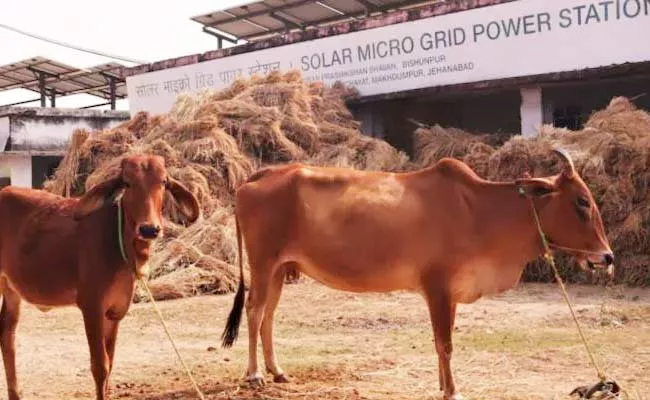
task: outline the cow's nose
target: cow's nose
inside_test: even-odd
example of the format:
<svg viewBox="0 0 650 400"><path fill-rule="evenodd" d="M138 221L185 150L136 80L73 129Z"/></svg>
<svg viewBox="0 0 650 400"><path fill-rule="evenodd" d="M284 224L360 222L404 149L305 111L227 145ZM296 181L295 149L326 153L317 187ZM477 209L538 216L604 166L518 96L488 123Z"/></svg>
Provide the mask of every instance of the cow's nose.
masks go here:
<svg viewBox="0 0 650 400"><path fill-rule="evenodd" d="M611 253L609 253L604 255L604 263L608 266L614 264L614 255Z"/></svg>
<svg viewBox="0 0 650 400"><path fill-rule="evenodd" d="M157 238L160 232L160 227L155 225L141 225L139 228L139 233L142 238L149 239L153 239Z"/></svg>

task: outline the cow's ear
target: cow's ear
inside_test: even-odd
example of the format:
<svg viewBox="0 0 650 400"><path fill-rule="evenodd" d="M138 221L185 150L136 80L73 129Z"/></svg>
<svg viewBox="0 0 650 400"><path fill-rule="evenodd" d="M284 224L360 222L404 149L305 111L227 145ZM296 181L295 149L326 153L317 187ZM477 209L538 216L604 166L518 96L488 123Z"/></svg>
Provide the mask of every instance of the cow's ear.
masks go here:
<svg viewBox="0 0 650 400"><path fill-rule="evenodd" d="M520 191L524 194L533 197L541 197L553 193L555 190L555 186L550 182L542 178L532 178L526 177L521 179L516 180L515 182Z"/></svg>
<svg viewBox="0 0 650 400"><path fill-rule="evenodd" d="M121 175L116 177L106 180L94 186L81 197L75 208L74 215L74 220L79 220L94 212L105 205L105 204L113 201L123 191L125 186Z"/></svg>
<svg viewBox="0 0 650 400"><path fill-rule="evenodd" d="M166 188L173 198L178 206L178 208L187 219L189 223L193 223L200 217L200 206L197 199L194 194L187 189L182 183L170 177L168 177L166 184Z"/></svg>

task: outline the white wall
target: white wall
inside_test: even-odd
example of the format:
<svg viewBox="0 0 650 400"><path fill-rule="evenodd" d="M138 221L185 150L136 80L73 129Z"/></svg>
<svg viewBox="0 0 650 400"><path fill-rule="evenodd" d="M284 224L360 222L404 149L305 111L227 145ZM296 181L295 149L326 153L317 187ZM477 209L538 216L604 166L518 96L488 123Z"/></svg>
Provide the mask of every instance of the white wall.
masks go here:
<svg viewBox="0 0 650 400"><path fill-rule="evenodd" d="M11 185L14 186L25 187L32 188L32 165L31 156L27 155L2 155L0 152L0 171L8 171L8 175L11 179Z"/></svg>
<svg viewBox="0 0 650 400"><path fill-rule="evenodd" d="M98 126L98 122L79 118L28 118L17 116L12 117L11 129L12 147L13 150L23 149L40 150L59 150L65 148L72 135L73 131L78 128L90 131L94 131L98 129L106 129L117 125L124 121L105 119L101 120L103 126Z"/></svg>
<svg viewBox="0 0 650 400"><path fill-rule="evenodd" d="M0 117L0 151L1 153L4 149L8 138L9 138L10 130L10 126L9 117Z"/></svg>

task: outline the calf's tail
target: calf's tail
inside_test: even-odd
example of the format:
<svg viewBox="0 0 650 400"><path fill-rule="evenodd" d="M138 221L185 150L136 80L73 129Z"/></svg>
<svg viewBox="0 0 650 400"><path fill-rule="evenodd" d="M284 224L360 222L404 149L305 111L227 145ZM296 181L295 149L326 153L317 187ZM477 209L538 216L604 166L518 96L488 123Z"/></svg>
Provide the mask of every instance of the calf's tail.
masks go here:
<svg viewBox="0 0 650 400"><path fill-rule="evenodd" d="M235 211L237 241L238 247L238 252L240 275L240 279L239 284L231 311L228 317L227 323L222 336L222 347L226 348L231 347L237 338L243 309L245 300L245 288L243 272L242 245L242 239L239 221Z"/></svg>

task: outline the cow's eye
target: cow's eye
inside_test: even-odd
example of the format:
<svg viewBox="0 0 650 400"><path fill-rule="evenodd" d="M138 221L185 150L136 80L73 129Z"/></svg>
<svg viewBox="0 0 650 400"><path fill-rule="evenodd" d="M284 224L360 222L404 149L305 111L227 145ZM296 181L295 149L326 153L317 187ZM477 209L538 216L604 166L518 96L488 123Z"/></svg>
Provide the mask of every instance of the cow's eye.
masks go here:
<svg viewBox="0 0 650 400"><path fill-rule="evenodd" d="M589 208L590 206L589 200L583 197L578 197L576 201L578 206L585 208Z"/></svg>
<svg viewBox="0 0 650 400"><path fill-rule="evenodd" d="M590 206L589 200L588 200L583 197L578 197L574 205L575 211L581 219L585 222L587 222L590 218L589 210Z"/></svg>

